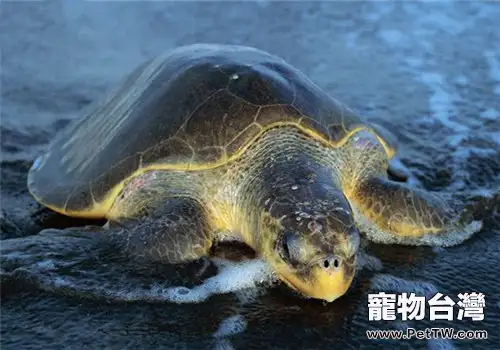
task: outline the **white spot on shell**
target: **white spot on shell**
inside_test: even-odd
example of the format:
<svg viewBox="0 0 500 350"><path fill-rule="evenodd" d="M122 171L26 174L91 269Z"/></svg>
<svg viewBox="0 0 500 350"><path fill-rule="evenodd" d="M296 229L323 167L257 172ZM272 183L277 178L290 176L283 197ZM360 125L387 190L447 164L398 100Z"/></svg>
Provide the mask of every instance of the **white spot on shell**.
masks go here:
<svg viewBox="0 0 500 350"><path fill-rule="evenodd" d="M236 74L232 74L230 78L233 80L237 80L239 77L239 75L235 73Z"/></svg>
<svg viewBox="0 0 500 350"><path fill-rule="evenodd" d="M347 215L347 216L351 216L351 212L341 207L336 207L334 210L334 211L341 212Z"/></svg>
<svg viewBox="0 0 500 350"><path fill-rule="evenodd" d="M297 210L294 214L298 215L298 217L303 218L309 218L313 217L311 215L304 212L298 211Z"/></svg>
<svg viewBox="0 0 500 350"><path fill-rule="evenodd" d="M290 188L293 190L297 190L298 188L298 186L296 185L294 185Z"/></svg>
<svg viewBox="0 0 500 350"><path fill-rule="evenodd" d="M37 170L40 166L42 163L43 156L38 156L40 157L37 157L33 163L32 167L30 168L33 170Z"/></svg>
<svg viewBox="0 0 500 350"><path fill-rule="evenodd" d="M323 228L322 225L317 222L311 221L308 225L308 229L312 231L313 232L320 232L322 229Z"/></svg>

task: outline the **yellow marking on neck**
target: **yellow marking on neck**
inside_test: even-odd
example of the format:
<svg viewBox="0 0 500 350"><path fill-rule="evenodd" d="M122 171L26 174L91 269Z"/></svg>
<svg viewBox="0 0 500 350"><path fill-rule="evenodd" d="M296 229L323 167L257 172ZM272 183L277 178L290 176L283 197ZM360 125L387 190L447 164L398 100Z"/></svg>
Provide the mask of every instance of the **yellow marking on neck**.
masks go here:
<svg viewBox="0 0 500 350"><path fill-rule="evenodd" d="M230 233L241 239L246 243L251 246L253 239L248 226L248 218L246 218L244 209L237 204L229 201L224 201L216 202L218 201L209 203L209 215L210 225L216 230Z"/></svg>
<svg viewBox="0 0 500 350"><path fill-rule="evenodd" d="M276 128L289 126L297 129L329 147L337 148L343 146L353 134L363 130L368 130L373 131L383 146L390 158L394 155L394 151L386 143L375 131L366 126L359 126L351 130L342 138L336 141L328 140L320 133L300 123L300 119L299 122L277 122L269 124L238 150L234 154L229 157L224 157L216 161L203 164L180 163L178 164L164 164L158 163L149 165L142 168L138 169L111 189L108 192L102 201L88 208L80 210L70 210L46 203L32 194L35 199L49 208L55 211L66 215L75 217L98 218L107 218L109 210L112 206L115 199L122 191L128 181L149 171L159 170L182 171L203 171L217 168L222 166L241 157L248 148L259 138L268 131Z"/></svg>

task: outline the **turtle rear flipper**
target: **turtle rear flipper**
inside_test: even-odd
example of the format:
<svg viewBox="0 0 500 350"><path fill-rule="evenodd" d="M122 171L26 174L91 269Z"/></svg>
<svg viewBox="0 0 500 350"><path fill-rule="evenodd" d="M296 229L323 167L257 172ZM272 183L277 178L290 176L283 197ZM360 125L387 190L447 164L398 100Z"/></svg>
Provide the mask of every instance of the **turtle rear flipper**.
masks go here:
<svg viewBox="0 0 500 350"><path fill-rule="evenodd" d="M208 254L213 242L213 235L207 224L203 207L196 201L190 198L166 198L163 206L159 206L139 217L130 219L117 219L110 221L108 227L110 231L108 235L111 244L127 255L132 257L150 261L170 263L182 263L196 260Z"/></svg>
<svg viewBox="0 0 500 350"><path fill-rule="evenodd" d="M364 226L374 234L370 235L376 240L382 237L393 236L395 242L412 244L433 243L440 245L451 245L445 240L456 241L456 237L452 238L444 237L457 233L472 233L478 230L467 217L466 213L460 213L444 196L410 187L404 183L393 182L382 177L370 177L361 182L352 194L350 199L358 211L358 215L368 219ZM428 237L435 235L434 239Z"/></svg>

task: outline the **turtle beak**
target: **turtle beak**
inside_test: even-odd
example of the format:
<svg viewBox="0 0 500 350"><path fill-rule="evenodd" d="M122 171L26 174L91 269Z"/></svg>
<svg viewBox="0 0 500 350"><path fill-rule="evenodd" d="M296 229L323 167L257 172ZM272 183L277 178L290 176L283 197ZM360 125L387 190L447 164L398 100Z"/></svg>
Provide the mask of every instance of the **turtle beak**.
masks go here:
<svg viewBox="0 0 500 350"><path fill-rule="evenodd" d="M312 298L332 302L345 294L352 283L355 272L355 265L354 258L349 261L344 260L337 266L333 265L325 267L318 264L312 267L310 271L302 277L304 275L298 273L290 268L284 268L278 273L280 277L287 285L301 294L305 297ZM338 257L331 257L327 260L334 261L339 261Z"/></svg>

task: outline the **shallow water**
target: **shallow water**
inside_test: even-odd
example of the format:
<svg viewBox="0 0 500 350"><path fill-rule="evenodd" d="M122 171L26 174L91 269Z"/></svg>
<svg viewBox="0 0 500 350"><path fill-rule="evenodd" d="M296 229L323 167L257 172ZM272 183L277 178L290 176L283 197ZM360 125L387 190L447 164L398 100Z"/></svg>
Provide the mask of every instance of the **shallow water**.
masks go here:
<svg viewBox="0 0 500 350"><path fill-rule="evenodd" d="M3 2L0 23L2 55L1 147L2 151L1 188L2 287L1 348L127 348L150 347L202 349L269 349L378 348L385 345L406 348L496 348L500 343L499 254L500 250L500 30L495 19L500 17L500 6L491 2L382 3L368 2L283 3L260 1L255 3L91 2ZM67 219L40 208L26 191L26 173L35 157L52 136L138 63L168 48L196 42L214 42L252 45L284 57L336 97L390 129L401 140L400 161L410 171L413 184L429 190L450 192L471 204L485 224L482 230L461 245L449 248L413 247L369 244L366 266L347 295L331 304L302 300L271 281L264 264L254 259L235 264L219 259L200 276L201 263L176 269L168 266L141 266L120 259L81 237L95 235L97 222ZM367 295L368 291L413 291L423 296L439 292L452 295L467 291L486 293L485 322L433 322L426 320L407 323L380 324L368 321ZM375 341L366 339L365 329L416 327L420 329L441 326L488 330L490 339L471 341ZM229 246L221 254L235 256Z"/></svg>

